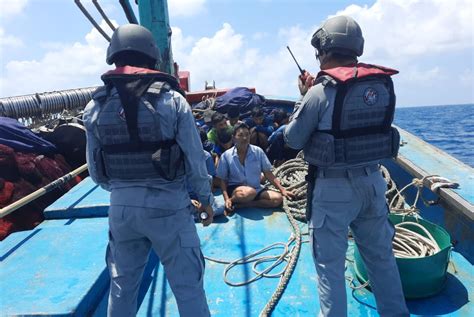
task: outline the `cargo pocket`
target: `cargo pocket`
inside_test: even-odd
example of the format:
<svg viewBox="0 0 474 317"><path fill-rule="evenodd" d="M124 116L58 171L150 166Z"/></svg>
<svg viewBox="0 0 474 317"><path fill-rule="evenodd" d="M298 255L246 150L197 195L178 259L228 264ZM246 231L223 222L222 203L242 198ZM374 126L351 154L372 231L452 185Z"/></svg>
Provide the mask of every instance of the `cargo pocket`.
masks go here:
<svg viewBox="0 0 474 317"><path fill-rule="evenodd" d="M188 263L180 263L183 265L181 269L183 276L187 276L190 278L189 283L202 283L204 270L204 258L201 252L200 247L200 241L196 231L184 231L179 233L180 243L184 257L182 259Z"/></svg>
<svg viewBox="0 0 474 317"><path fill-rule="evenodd" d="M327 182L323 179L318 179L316 183L318 184L315 193L315 199L313 200L314 206L313 210L314 214L313 219L313 228L322 228L330 219L330 226L335 225L340 226L346 222L347 214L353 207L353 192L349 186L341 184L340 186L336 186L333 179ZM346 181L345 179L340 182ZM329 182L332 185L328 185Z"/></svg>
<svg viewBox="0 0 474 317"><path fill-rule="evenodd" d="M323 227L325 221L326 215L325 213L319 210L315 210L317 211L313 211L313 212L309 226L310 229L318 229Z"/></svg>

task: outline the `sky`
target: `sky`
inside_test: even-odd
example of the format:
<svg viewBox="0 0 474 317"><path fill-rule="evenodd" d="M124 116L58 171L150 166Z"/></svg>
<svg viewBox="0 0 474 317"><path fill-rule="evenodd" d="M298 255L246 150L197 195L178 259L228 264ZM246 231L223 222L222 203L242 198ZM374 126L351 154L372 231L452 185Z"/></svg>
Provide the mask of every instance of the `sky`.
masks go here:
<svg viewBox="0 0 474 317"><path fill-rule="evenodd" d="M173 57L181 69L191 71L191 90L203 90L206 81L215 81L217 89L241 86L256 87L257 93L265 95L298 97L297 81L298 69L285 47L289 45L301 66L313 74L319 70L310 41L312 33L329 17L342 14L351 16L360 24L365 40L364 54L359 61L395 68L401 72L394 77L398 107L474 103L474 0L225 0L168 0L170 23L173 31L172 42ZM49 91L96 86L101 84L100 75L111 68L104 60L108 43L93 27L76 6L73 0L0 0L0 98ZM117 25L128 23L117 0L98 0L108 17ZM90 0L81 0L83 4L108 33L112 33L100 16ZM134 0L129 1L137 10Z"/></svg>

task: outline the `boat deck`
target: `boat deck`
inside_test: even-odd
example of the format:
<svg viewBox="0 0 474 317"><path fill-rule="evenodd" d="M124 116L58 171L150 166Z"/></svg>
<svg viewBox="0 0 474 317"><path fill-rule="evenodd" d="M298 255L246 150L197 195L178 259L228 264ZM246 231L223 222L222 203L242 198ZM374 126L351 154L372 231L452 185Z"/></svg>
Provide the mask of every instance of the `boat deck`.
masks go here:
<svg viewBox="0 0 474 317"><path fill-rule="evenodd" d="M0 288L10 290L3 293L0 308L4 315L30 315L83 316L90 313L96 316L106 316L108 276L104 258L107 241L107 209L109 194L87 179L48 208L45 213L47 218L64 218L47 220L31 231L14 233L0 244ZM205 256L227 260L235 260L276 242L286 242L292 232L285 213L278 210L247 209L230 218L217 218L215 223L208 227L197 226ZM206 261L205 287L212 316L257 316L271 297L278 283L278 278L263 278L246 286L232 287L224 283L223 276L225 265ZM441 293L431 298L407 301L413 316L473 316L474 285L472 265L460 254L453 250L446 287ZM314 316L319 309L315 269L312 261L309 243L303 243L295 271L280 301L274 311L273 316ZM177 306L161 267L153 254L145 273L139 297L140 304L138 316L178 316ZM366 289L354 291L347 286L349 316L377 316L373 294ZM251 264L236 267L229 273L229 279L234 282L245 281L253 276ZM354 276L352 266L349 261L346 276ZM283 249L277 248L265 254L279 254ZM305 224L300 224L303 233L307 231ZM352 257L352 247L348 252L348 259ZM308 236L303 234L303 240L308 240ZM87 218L76 218L86 214ZM279 266L272 273L281 270Z"/></svg>

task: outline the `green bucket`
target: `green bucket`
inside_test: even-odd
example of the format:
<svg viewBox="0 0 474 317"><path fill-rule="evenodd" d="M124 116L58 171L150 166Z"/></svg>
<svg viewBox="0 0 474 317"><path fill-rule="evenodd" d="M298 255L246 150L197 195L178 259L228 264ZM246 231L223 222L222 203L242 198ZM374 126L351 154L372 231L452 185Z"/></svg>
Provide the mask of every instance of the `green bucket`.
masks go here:
<svg viewBox="0 0 474 317"><path fill-rule="evenodd" d="M452 246L449 234L441 227L425 220L409 216L405 216L390 214L389 219L394 225L404 221L409 221L416 222L428 230L440 247L440 251L432 256L420 258L396 258L405 297L409 299L423 298L435 295L443 289L447 276L447 269L449 262ZM354 247L355 266L354 267L357 278L363 283L369 279L362 258L356 245ZM420 228L408 225L404 227L420 234L425 235Z"/></svg>

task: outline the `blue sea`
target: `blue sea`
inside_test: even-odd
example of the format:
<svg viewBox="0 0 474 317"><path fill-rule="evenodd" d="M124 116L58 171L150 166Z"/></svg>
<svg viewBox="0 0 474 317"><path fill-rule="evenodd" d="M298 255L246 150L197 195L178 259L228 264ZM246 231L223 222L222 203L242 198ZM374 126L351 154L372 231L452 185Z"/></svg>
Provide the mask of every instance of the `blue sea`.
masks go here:
<svg viewBox="0 0 474 317"><path fill-rule="evenodd" d="M400 127L423 139L425 141L443 150L469 166L474 167L474 104L468 104L464 105L427 106L419 107L411 107L397 108L396 111L394 123Z"/></svg>

